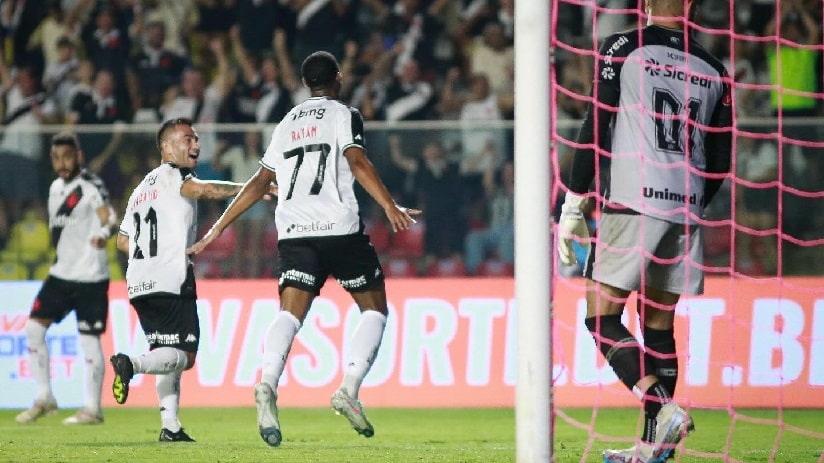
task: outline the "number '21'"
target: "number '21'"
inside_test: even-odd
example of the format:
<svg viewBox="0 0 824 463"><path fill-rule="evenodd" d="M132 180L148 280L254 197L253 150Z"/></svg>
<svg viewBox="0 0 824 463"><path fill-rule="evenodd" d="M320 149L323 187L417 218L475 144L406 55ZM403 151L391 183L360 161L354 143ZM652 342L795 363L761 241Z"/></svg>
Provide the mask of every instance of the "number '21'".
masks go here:
<svg viewBox="0 0 824 463"><path fill-rule="evenodd" d="M144 221L149 225L149 257L157 257L157 222L157 214L155 209L150 207L144 219L142 221L139 213L135 212L133 216L135 224L135 235L134 233L135 249L133 255L133 259L144 259L145 257L143 251L137 242L141 232L141 222Z"/></svg>
<svg viewBox="0 0 824 463"><path fill-rule="evenodd" d="M679 118L683 105L673 93L666 89L656 88L653 91L654 114L656 146L658 150L684 155L686 150L682 143L683 121ZM694 146L694 125L698 118L702 102L698 99L690 98L687 104L689 122L686 127L687 132L685 139L689 141L690 146Z"/></svg>
<svg viewBox="0 0 824 463"><path fill-rule="evenodd" d="M283 153L284 159L288 159L294 157L298 157L292 174L289 188L285 200L291 199L294 189L299 169L303 162L305 153L316 152L320 153L316 175L309 192L310 195L318 195L322 187L325 175L326 161L331 151L331 146L328 144L310 144L287 151Z"/></svg>

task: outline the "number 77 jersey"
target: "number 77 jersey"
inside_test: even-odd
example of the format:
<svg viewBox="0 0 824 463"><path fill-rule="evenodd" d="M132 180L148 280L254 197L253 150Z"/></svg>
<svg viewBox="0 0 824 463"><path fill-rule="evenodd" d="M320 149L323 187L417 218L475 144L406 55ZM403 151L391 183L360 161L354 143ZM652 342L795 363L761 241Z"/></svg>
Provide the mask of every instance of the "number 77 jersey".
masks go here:
<svg viewBox="0 0 824 463"><path fill-rule="evenodd" d="M129 238L128 265L126 275L129 299L156 294L168 294L194 297L194 286L192 280L187 278L191 262L185 250L195 242L196 233L197 201L182 196L181 189L184 182L194 176L191 170L168 163L164 163L146 175L130 196L119 232Z"/></svg>
<svg viewBox="0 0 824 463"><path fill-rule="evenodd" d="M342 153L350 147L364 148L363 120L359 112L335 100L324 97L311 97L292 109L275 129L270 143L260 163L265 168L275 172L279 190L278 204L275 215L279 239L349 235L360 231L359 208L353 188L354 178L347 160Z"/></svg>

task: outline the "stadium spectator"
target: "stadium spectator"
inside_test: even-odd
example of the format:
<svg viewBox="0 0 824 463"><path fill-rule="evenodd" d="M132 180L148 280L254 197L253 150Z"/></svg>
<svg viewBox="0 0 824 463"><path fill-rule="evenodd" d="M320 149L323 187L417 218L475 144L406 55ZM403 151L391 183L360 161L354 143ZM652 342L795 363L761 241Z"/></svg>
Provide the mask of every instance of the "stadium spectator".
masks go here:
<svg viewBox="0 0 824 463"><path fill-rule="evenodd" d="M818 24L798 0L788 0L781 3L779 14L768 24L764 34L771 37L780 31L781 42L765 43L765 52L772 86L770 102L774 117L782 117L783 126L778 127L785 139L783 149L783 171L788 172L798 171L799 175L788 176L783 179L786 186L810 192L818 189L824 164L820 159L820 149L808 145L819 140L817 128L808 124L806 120L820 115L821 107L820 99L814 96L819 90L822 75L821 71L819 51L813 48L798 45L819 45L821 32ZM815 233L812 214L796 212L811 210L817 206L818 201L793 193L786 193L783 202L784 206L782 219L783 231L797 238L803 238L809 234Z"/></svg>
<svg viewBox="0 0 824 463"><path fill-rule="evenodd" d="M140 49L131 55L128 76L128 86L135 118L139 122L156 122L159 118L159 111L165 93L170 87L179 85L183 70L190 65L187 59L164 47L166 32L165 23L158 21L146 23L145 36Z"/></svg>
<svg viewBox="0 0 824 463"><path fill-rule="evenodd" d="M220 236L222 232L266 193L274 179L281 188L275 214L278 236L279 291L281 308L265 336L261 382L255 386L258 429L263 440L270 446L278 446L282 439L276 404L278 383L294 338L305 319L312 302L330 275L352 295L362 314L354 335L341 386L332 397L332 409L345 416L356 431L368 438L375 434L358 399L359 389L376 356L386 323L387 305L383 273L376 253L363 231L353 187L356 179L382 208L394 231L408 229L414 222L410 215L421 214L419 210L402 208L395 203L366 156L364 146L363 122L358 111L336 101L340 87L340 68L334 56L326 52L315 52L307 57L301 68L302 81L311 91L312 97L295 107L275 129L259 168L210 230L189 252L196 254Z"/></svg>
<svg viewBox="0 0 824 463"><path fill-rule="evenodd" d="M494 96L501 113L506 115L510 120L514 115L514 47L508 42L503 25L496 22L491 22L484 26L482 38L475 43L469 58L471 74L477 74L485 76L490 90L490 94Z"/></svg>
<svg viewBox="0 0 824 463"><path fill-rule="evenodd" d="M0 193L7 199L12 221L19 219L27 202L39 203L42 184L40 178L39 166L42 159L43 149L42 136L38 130L42 125L52 122L56 116L56 105L46 95L40 86L40 80L33 67L25 66L17 68L13 74L0 56L0 75L5 111L2 123L4 127L2 141L0 141Z"/></svg>
<svg viewBox="0 0 824 463"><path fill-rule="evenodd" d="M694 428L691 417L673 401L679 371L673 327L676 307L681 294L697 295L703 292L703 254L700 225L696 222L716 194L730 168L732 137L732 110L728 75L719 59L712 56L684 31L684 17L692 17L694 3L677 0L646 0L645 11L649 18L646 26L607 37L601 45L596 66L594 90L572 162L569 187L559 221L558 249L561 262L567 266L576 262L573 240L589 244L590 234L582 208L595 181L594 192L604 205L598 224L598 242L593 244L583 270L587 279L587 311L584 323L610 366L628 389L639 391L645 415L642 438L631 448L603 451L604 462L640 462L665 461L679 441ZM637 312L643 327L643 347L621 321L628 297L637 291ZM706 83L672 79L655 70L659 67L681 69L690 75L707 75ZM712 127L712 131L684 130L686 123ZM610 159L608 171L597 171L602 159ZM660 113L678 115L673 118L649 117ZM648 57L646 62L627 58L640 55ZM683 109L689 102L691 108L689 119ZM647 93L638 90L647 88L659 90Z"/></svg>
<svg viewBox="0 0 824 463"><path fill-rule="evenodd" d="M44 68L43 57L39 50L32 50L29 46L32 36L40 25L46 10L46 3L42 1L24 1L18 0L14 1L10 0L0 3L0 23L10 46L9 62L13 67L32 66L36 71L40 71Z"/></svg>
<svg viewBox="0 0 824 463"><path fill-rule="evenodd" d="M30 316L25 329L29 350L29 366L37 387L36 397L32 407L15 416L18 423L30 423L45 415L55 412L58 406L51 388L49 352L46 335L48 329L53 323L58 323L72 311L76 314L80 345L85 357L85 383L84 406L73 415L64 420L63 424L98 424L103 422L101 396L105 366L100 336L106 330L108 310L109 267L105 248L117 225L117 216L109 201L107 190L100 179L83 168L83 153L77 138L72 133L62 132L52 139L50 156L52 166L58 177L51 184L48 201L49 227L56 252L56 258L32 305Z"/></svg>
<svg viewBox="0 0 824 463"><path fill-rule="evenodd" d="M461 181L458 166L447 158L444 147L438 138L426 141L418 157L408 156L399 135L393 135L389 137L390 155L393 163L407 175L407 180L404 184L404 196L412 197L416 207L426 211L426 226L424 232L424 247L425 257L421 267L425 268L438 258L461 257L462 240L464 229L461 204L462 200Z"/></svg>
<svg viewBox="0 0 824 463"><path fill-rule="evenodd" d="M750 229L736 234L734 268L741 273L752 275L765 275L776 274L776 244L774 235L761 235L757 233L775 231L777 223L778 199L778 186L768 184L778 181L778 165L779 155L776 143L771 140L758 141L752 137L740 136L737 141L736 176L749 184L735 183L737 187L735 217L736 223Z"/></svg>
<svg viewBox="0 0 824 463"><path fill-rule="evenodd" d="M180 118L164 121L157 133L157 145L161 154L161 165L149 173L132 193L117 238L117 249L129 255L126 278L130 302L136 311L150 349L148 353L136 356L118 353L109 358L115 374L111 390L117 403L124 404L128 397L130 381L135 374L155 374L162 428L158 439L162 442L189 442L194 441L183 429L178 419L181 374L194 366L200 334L196 302L197 297L193 268L186 248L194 242L197 216L197 199L224 200L237 194L242 185L230 182L198 180L193 174L199 155L198 135L191 120ZM158 235L166 238L158 241Z"/></svg>
<svg viewBox="0 0 824 463"><path fill-rule="evenodd" d="M212 160L216 153L225 149L225 142L218 137L214 125L218 120L222 106L226 97L231 80L229 74L228 58L225 52L223 38L216 37L208 43L217 60L219 72L207 87L204 75L199 69L191 68L184 70L180 88L172 87L166 95L166 102L161 107L161 114L163 119L185 118L193 120L203 128L200 134L201 157L196 168L198 177L209 179L218 179L222 178L211 167Z"/></svg>
<svg viewBox="0 0 824 463"><path fill-rule="evenodd" d="M260 247L266 225L269 221L272 210L270 203L263 201L258 201L237 219L236 234L237 241L230 266L232 270L230 276L244 278L261 278L265 254ZM256 130L249 130L244 133L244 143L240 145L234 145L214 159L214 169L220 172L228 169L230 173L230 180L237 183L245 183L259 168L263 150L261 133Z"/></svg>
<svg viewBox="0 0 824 463"><path fill-rule="evenodd" d="M57 106L58 117L64 117L69 109L71 90L75 84L74 74L79 64L76 52L76 46L72 40L66 37L63 37L57 41L56 52L56 58L52 61L48 62L44 71L43 80L43 84L47 92L52 95L53 100Z"/></svg>
<svg viewBox="0 0 824 463"><path fill-rule="evenodd" d="M488 163L483 178L484 197L480 204L486 208L481 227L469 230L465 238L464 249L465 266L468 274L474 275L482 262L491 252L495 258L509 264L514 263L514 165L513 161L506 161L500 171L493 165Z"/></svg>
<svg viewBox="0 0 824 463"><path fill-rule="evenodd" d="M282 0L292 11L292 23L285 27L290 37L291 60L293 64L300 63L303 58L315 50L327 50L336 55L340 55L343 51L342 45L353 31L347 29L354 24L350 19L350 2L346 0L328 0L324 1L308 0Z"/></svg>
<svg viewBox="0 0 824 463"><path fill-rule="evenodd" d="M118 98L128 102L129 96L126 75L132 42L128 32L128 25L123 23L125 18L114 4L101 7L94 15L94 23L88 25L82 34L86 55L97 70L108 69L112 72L115 79L115 87L118 93ZM132 108L128 104L126 108Z"/></svg>

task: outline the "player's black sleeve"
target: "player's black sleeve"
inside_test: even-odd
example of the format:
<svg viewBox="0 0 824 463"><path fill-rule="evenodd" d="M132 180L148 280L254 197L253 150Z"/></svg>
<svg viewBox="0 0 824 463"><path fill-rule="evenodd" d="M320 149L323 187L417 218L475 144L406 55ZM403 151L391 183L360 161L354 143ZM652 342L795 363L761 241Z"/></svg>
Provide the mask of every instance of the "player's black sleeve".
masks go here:
<svg viewBox="0 0 824 463"><path fill-rule="evenodd" d="M709 131L705 140L706 166L706 172L713 174L725 174L729 173L731 166L732 132L732 109L729 84L725 81L723 95L717 106L710 125L714 130ZM723 182L723 178L706 178L704 192L704 206L706 207L718 192ZM724 77L728 77L725 72Z"/></svg>
<svg viewBox="0 0 824 463"><path fill-rule="evenodd" d="M620 95L620 75L622 64L632 47L630 38L622 33L607 38L602 45L597 57L594 83L590 101L585 116L584 121L577 138L577 142L580 146L575 151L572 161L568 188L574 193L583 194L589 191L595 175L597 161L595 146L604 151L610 151L610 131L613 118L616 113Z"/></svg>

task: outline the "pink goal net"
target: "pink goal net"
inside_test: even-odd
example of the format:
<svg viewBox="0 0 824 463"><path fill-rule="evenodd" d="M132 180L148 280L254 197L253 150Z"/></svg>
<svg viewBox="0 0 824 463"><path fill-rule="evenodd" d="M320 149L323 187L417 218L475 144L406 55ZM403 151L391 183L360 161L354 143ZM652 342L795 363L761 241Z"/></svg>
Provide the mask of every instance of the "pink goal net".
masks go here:
<svg viewBox="0 0 824 463"><path fill-rule="evenodd" d="M696 220L703 233L703 263L695 263L706 275L704 295L682 297L675 310L675 331L680 370L675 400L687 409L725 411L729 423L720 444L712 448L685 440L677 455L685 461L749 462L748 452L736 443L742 428L757 427L767 436L751 454L775 462L800 437L813 449L808 461L824 462L824 426L810 426L786 417L789 410L804 409L824 420L824 59L824 4L823 0L733 1L699 1L695 16L682 21L700 46L725 65L731 90L733 127L731 169L713 200ZM569 173L575 151L584 148L578 137L588 105L600 106L599 92L607 70L597 64L610 61L612 50L599 53L602 43L613 34L646 26L645 0L552 0L551 45L552 54L551 109L553 156L553 201L556 219L570 182ZM554 415L589 434L587 453L580 461L594 461L604 447L629 446L636 442L644 421L627 411L627 427L620 432L601 432L597 425L600 409L612 407L639 407L639 402L617 379L596 350L567 340L589 334L583 326L585 281L581 277L589 246L585 243L577 248L579 265L565 266L558 262L554 271L555 311L579 311L574 325L555 320L554 380L573 383L584 399L570 401L596 407L586 419L558 408ZM604 203L609 204L608 173L616 140L599 140L595 130L596 172L592 187L597 203L587 218L594 233L591 242L599 245L598 225ZM642 335L635 309L636 298L646 301L643 291L628 299L623 322L639 339ZM647 66L636 73L665 74L668 68L627 58L625 66ZM686 123L683 130L713 130L702 125ZM649 118L668 120L676 115L649 114ZM574 370L589 362L587 374ZM693 109L688 103L678 108L685 113ZM571 299L575 308L558 305ZM643 115L643 103L632 109ZM625 76L621 86L633 85Z"/></svg>

